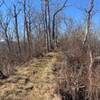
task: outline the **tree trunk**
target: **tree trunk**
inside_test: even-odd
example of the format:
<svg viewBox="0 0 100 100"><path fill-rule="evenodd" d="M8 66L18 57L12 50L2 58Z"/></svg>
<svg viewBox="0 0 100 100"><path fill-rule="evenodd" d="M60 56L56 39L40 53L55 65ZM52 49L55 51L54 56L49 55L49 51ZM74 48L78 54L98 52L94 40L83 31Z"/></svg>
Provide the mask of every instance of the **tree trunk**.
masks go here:
<svg viewBox="0 0 100 100"><path fill-rule="evenodd" d="M18 28L18 19L17 18L18 16L16 12L16 6L14 4L14 13L15 23L15 27L16 35L18 46L19 56L21 56L21 50L19 37Z"/></svg>

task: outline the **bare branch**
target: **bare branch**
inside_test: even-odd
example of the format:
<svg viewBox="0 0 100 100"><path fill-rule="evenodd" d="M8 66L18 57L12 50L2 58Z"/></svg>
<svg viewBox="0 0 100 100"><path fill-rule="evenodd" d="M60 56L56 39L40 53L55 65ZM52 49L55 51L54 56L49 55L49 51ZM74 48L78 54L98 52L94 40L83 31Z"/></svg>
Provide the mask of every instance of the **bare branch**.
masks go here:
<svg viewBox="0 0 100 100"><path fill-rule="evenodd" d="M53 16L52 29L52 37L54 41L55 39L55 21L56 15L66 7L68 6L66 5L68 1L69 0L65 0L65 1L61 8L60 8L55 12Z"/></svg>
<svg viewBox="0 0 100 100"><path fill-rule="evenodd" d="M0 8L4 3L4 0L1 0L0 4Z"/></svg>
<svg viewBox="0 0 100 100"><path fill-rule="evenodd" d="M83 45L86 43L88 35L90 32L90 28L91 20L93 15L94 3L95 0L90 0L89 4L89 8L86 9L86 12L87 16L85 17L87 17L86 30L85 35L83 41Z"/></svg>
<svg viewBox="0 0 100 100"><path fill-rule="evenodd" d="M65 1L61 8L58 9L54 14L54 16L58 13L64 8L68 6L65 4L69 1L67 0L65 0Z"/></svg>

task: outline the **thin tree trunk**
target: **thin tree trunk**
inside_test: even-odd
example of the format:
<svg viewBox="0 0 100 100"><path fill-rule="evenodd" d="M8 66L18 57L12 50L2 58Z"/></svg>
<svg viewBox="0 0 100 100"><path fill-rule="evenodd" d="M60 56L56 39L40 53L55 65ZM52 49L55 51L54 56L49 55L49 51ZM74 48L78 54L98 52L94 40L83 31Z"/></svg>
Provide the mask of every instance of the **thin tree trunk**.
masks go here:
<svg viewBox="0 0 100 100"><path fill-rule="evenodd" d="M53 50L56 46L56 42L55 44L56 41L56 38L55 29L56 17L59 12L63 10L63 8L67 7L66 6L66 2L67 4L68 0L65 0L65 1L61 8L58 9L53 15L52 28L52 40Z"/></svg>
<svg viewBox="0 0 100 100"><path fill-rule="evenodd" d="M88 75L89 73L88 77L89 81L89 100L92 100L92 85L93 87L92 82L92 68L94 60L93 61L93 56L91 50L89 51L90 61L90 62L88 70Z"/></svg>
<svg viewBox="0 0 100 100"><path fill-rule="evenodd" d="M49 40L48 27L48 20L47 16L48 18L47 11L47 2L45 0L45 27L46 39L46 46L48 53L49 51Z"/></svg>
<svg viewBox="0 0 100 100"><path fill-rule="evenodd" d="M93 12L94 4L94 0L90 0L89 5L89 7L86 11L87 16L85 17L87 17L86 21L87 19L86 24L86 30L85 35L83 41L83 46L85 44L88 39L88 36L90 32L91 19L92 19Z"/></svg>
<svg viewBox="0 0 100 100"><path fill-rule="evenodd" d="M5 30L5 34L6 40L5 38L9 51L10 54L11 52L11 48L9 40L7 33L7 27Z"/></svg>
<svg viewBox="0 0 100 100"><path fill-rule="evenodd" d="M24 0L23 8L24 14L24 50L26 53L26 0Z"/></svg>
<svg viewBox="0 0 100 100"><path fill-rule="evenodd" d="M21 55L21 50L19 37L18 28L18 21L17 17L18 17L16 10L16 6L14 4L14 13L15 25L16 36L18 45L18 50L20 57Z"/></svg>
<svg viewBox="0 0 100 100"><path fill-rule="evenodd" d="M49 47L51 50L51 20L50 9L50 5L49 0L48 1L48 5L47 3L48 9L48 28L49 40Z"/></svg>

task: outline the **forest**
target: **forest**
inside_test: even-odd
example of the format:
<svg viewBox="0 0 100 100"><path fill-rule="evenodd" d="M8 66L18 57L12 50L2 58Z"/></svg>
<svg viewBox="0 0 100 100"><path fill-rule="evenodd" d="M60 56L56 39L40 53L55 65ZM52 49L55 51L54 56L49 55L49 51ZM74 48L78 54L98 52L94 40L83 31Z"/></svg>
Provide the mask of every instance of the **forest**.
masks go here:
<svg viewBox="0 0 100 100"><path fill-rule="evenodd" d="M0 0L0 100L100 100L100 27L100 0L41 0Z"/></svg>

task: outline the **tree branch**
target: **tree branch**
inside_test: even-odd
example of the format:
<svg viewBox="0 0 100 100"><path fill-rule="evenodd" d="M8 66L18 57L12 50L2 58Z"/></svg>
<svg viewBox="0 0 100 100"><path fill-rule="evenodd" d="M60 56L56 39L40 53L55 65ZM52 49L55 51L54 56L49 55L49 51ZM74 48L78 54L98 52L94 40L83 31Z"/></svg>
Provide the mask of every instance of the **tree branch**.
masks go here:
<svg viewBox="0 0 100 100"><path fill-rule="evenodd" d="M4 4L4 0L1 0L0 7Z"/></svg>

